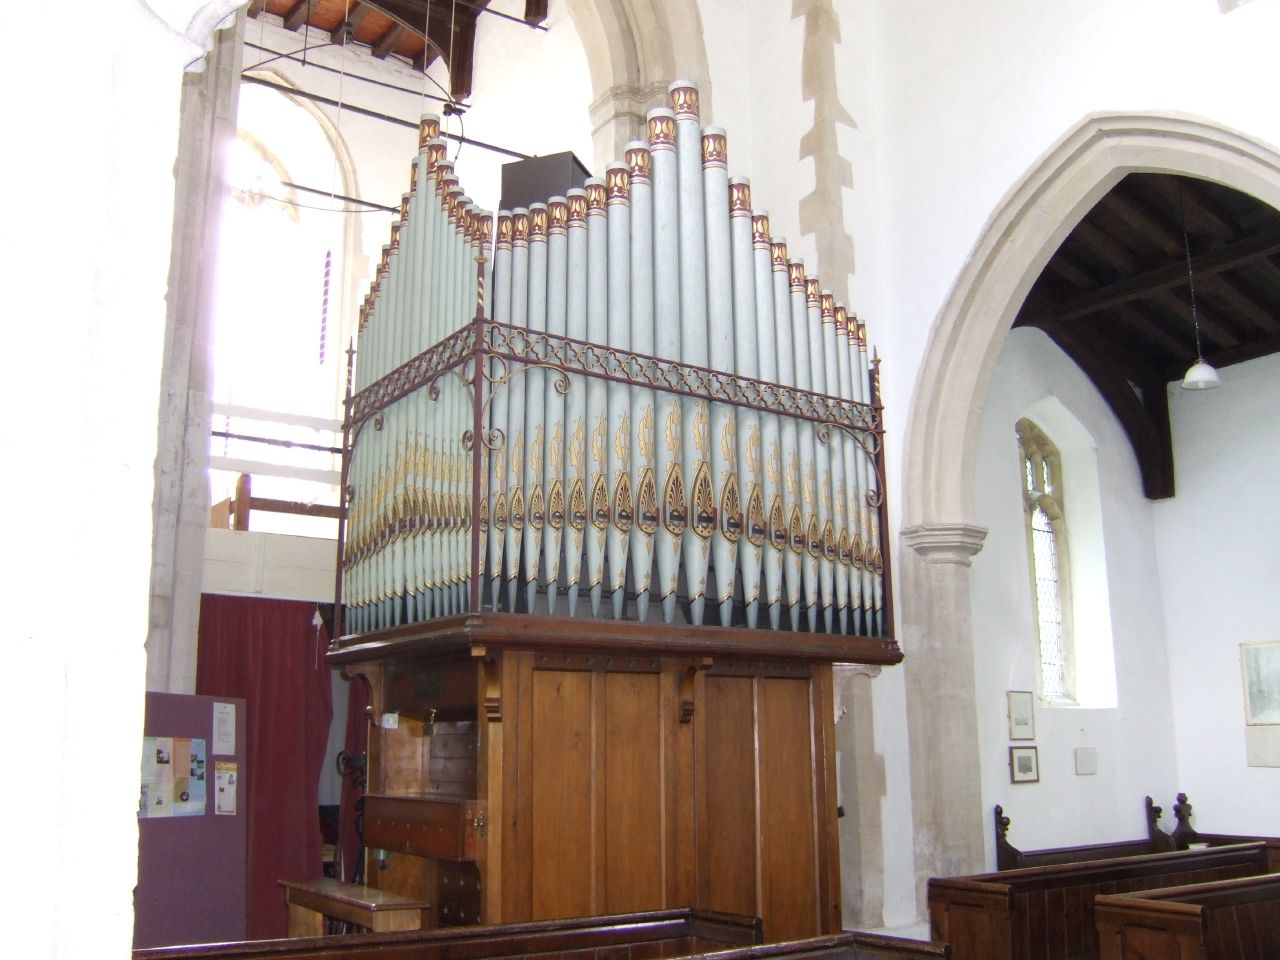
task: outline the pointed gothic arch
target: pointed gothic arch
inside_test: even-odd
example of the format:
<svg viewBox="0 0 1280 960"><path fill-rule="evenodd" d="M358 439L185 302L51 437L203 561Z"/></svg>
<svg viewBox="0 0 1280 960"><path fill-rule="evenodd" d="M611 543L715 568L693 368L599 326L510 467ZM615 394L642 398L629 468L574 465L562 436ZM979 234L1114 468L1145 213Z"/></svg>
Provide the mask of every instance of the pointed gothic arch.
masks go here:
<svg viewBox="0 0 1280 960"><path fill-rule="evenodd" d="M970 460L980 409L997 357L1026 293L1056 249L1089 209L1128 173L1138 171L1182 174L1218 182L1280 208L1280 150L1204 119L1174 115L1095 114L1084 119L1014 186L987 222L934 324L918 376L908 428L903 494L904 526L966 521L972 514L973 468Z"/></svg>
<svg viewBox="0 0 1280 960"><path fill-rule="evenodd" d="M977 441L983 405L998 357L1020 306L1051 255L1086 213L1126 174L1137 171L1179 174L1216 181L1280 209L1280 151L1244 134L1190 115L1108 114L1089 115L1063 137L1009 191L983 227L932 328L918 375L908 422L901 490L903 543L914 549L898 551L899 635L908 654L905 666L911 758L918 905L923 912L927 877L978 872L986 860L980 784L969 566L987 531L973 524Z"/></svg>

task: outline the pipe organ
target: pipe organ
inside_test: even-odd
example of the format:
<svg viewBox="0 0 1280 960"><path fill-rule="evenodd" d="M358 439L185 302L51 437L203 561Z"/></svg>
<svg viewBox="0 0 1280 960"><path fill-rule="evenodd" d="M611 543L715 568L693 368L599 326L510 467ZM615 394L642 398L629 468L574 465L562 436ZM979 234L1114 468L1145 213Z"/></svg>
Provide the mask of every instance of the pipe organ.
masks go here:
<svg viewBox="0 0 1280 960"><path fill-rule="evenodd" d="M869 360L865 329L770 233L767 213L753 209L749 182L727 177L725 131L699 126L695 88L674 88L671 108L650 111L647 142L628 145L626 159L567 195L492 216L474 208L457 184L434 118L425 119L411 183L362 312L349 419L348 502L343 578L348 628L361 633L467 612L495 611L870 636L890 635L883 537L882 442L874 360Z"/></svg>
<svg viewBox="0 0 1280 960"><path fill-rule="evenodd" d="M408 188L364 306L349 380L338 592L344 623L329 659L372 683L373 716L401 718L372 730L366 845L384 855L368 881L433 899L436 923L515 920L684 904L762 915L769 940L840 929L830 663L898 663L888 574L878 367L862 325L774 235L746 180L728 176L726 132L700 123L697 88L680 81L647 117L647 138L583 187L496 215L475 208L456 181L436 117L424 117Z"/></svg>

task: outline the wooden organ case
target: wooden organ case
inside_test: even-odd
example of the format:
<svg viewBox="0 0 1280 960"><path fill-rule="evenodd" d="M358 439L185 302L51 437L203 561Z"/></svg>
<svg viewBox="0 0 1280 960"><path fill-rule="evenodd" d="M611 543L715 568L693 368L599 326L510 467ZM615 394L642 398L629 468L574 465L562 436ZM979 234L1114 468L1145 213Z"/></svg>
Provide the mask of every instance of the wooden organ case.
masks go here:
<svg viewBox="0 0 1280 960"><path fill-rule="evenodd" d="M434 118L424 118L410 187L362 316L359 349L348 395L338 593L344 622L328 658L371 685L371 723L363 829L367 884L429 901L435 925L512 922L686 906L760 916L769 942L836 932L841 928L832 663L898 663L884 543L883 450L876 362L868 363L865 329L792 260L751 202L747 183L726 178L724 132L698 126L696 88L673 83L670 108L650 112L647 143L633 144L603 180L495 218L473 209L456 185Z"/></svg>

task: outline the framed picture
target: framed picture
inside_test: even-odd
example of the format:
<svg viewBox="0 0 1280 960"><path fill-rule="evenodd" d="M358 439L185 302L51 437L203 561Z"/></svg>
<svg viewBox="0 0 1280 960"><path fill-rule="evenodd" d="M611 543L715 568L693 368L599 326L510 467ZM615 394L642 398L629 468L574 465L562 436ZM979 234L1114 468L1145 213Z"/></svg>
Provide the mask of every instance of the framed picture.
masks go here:
<svg viewBox="0 0 1280 960"><path fill-rule="evenodd" d="M1280 725L1280 640L1270 642L1240 644L1243 676L1246 723L1251 726Z"/></svg>
<svg viewBox="0 0 1280 960"><path fill-rule="evenodd" d="M1035 740L1034 723L1034 698L1031 691L1007 691L1008 706L1009 740Z"/></svg>
<svg viewBox="0 0 1280 960"><path fill-rule="evenodd" d="M1009 759L1011 783L1033 783L1039 781L1038 760L1038 751L1036 746L1009 747Z"/></svg>

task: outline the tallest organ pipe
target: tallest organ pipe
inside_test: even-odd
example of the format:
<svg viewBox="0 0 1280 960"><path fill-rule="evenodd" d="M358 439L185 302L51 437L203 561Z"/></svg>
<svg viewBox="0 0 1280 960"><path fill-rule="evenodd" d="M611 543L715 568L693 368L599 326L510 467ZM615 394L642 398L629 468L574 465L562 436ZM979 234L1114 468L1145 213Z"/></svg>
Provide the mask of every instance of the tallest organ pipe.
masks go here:
<svg viewBox="0 0 1280 960"><path fill-rule="evenodd" d="M682 362L701 367L708 367L705 225L701 139L697 88L687 81L677 81L668 88L676 125L676 151L679 205L679 306ZM710 459L710 428L708 402L700 398L682 399L682 458L689 478L690 513L683 537L683 555L690 622L702 624L710 556L710 541L716 530L716 505Z"/></svg>

